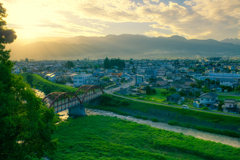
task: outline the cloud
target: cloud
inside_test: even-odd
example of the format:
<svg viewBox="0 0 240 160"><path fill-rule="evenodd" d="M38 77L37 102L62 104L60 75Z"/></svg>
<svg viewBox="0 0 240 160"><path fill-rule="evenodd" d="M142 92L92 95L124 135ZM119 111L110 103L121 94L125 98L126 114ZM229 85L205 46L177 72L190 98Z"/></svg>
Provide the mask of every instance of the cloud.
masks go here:
<svg viewBox="0 0 240 160"><path fill-rule="evenodd" d="M159 3L159 0L150 0L153 2Z"/></svg>
<svg viewBox="0 0 240 160"><path fill-rule="evenodd" d="M34 29L40 29L39 26L48 28L56 28L67 31L66 33L76 34L83 33L90 33L103 35L104 28L111 28L111 25L105 25L110 23L134 22L141 23L153 23L149 26L153 28L141 34L152 35L160 35L167 36L170 31L175 34L184 36L187 38L192 38L207 39L211 38L220 40L226 38L235 38L239 37L240 25L240 0L233 0L229 1L225 0L186 0L183 5L169 1L169 3L164 3L158 0L143 0L143 3L137 3L130 0L78 0L80 1L72 0L64 1L66 0L40 0L36 1L28 0L3 0L4 5L7 9L9 15L7 22L17 25L22 28L37 27ZM79 22L86 20L91 22L83 24ZM52 25L48 25L49 22L53 23L57 26ZM64 26L64 28L59 28L59 26ZM160 29L162 30L160 34Z"/></svg>
<svg viewBox="0 0 240 160"><path fill-rule="evenodd" d="M151 30L149 31L144 33L144 35L150 36L153 37L161 37L159 36L164 37L170 37L174 35L175 34L166 34L159 32Z"/></svg>

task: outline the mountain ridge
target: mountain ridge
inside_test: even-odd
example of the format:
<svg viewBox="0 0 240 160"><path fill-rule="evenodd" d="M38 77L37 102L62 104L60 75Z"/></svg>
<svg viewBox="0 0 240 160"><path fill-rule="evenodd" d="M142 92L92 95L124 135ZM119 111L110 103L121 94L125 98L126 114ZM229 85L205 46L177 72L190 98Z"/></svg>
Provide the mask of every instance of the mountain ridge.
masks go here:
<svg viewBox="0 0 240 160"><path fill-rule="evenodd" d="M36 41L31 43L19 45L10 45L7 47L12 49L12 55L11 59L22 59L27 58L40 60L49 59L80 59L88 57L95 59L109 57L111 58L118 57L125 59L128 58L134 58L139 59L144 58L148 58L181 57L209 56L238 56L240 53L240 45L235 44L221 41L217 41L212 39L205 40L193 39L187 39L183 37L177 35L170 37L149 37L142 35L137 35L125 34L121 35L110 35L103 37L89 37L81 36L66 38L51 38L57 40L53 41L49 37L47 41Z"/></svg>

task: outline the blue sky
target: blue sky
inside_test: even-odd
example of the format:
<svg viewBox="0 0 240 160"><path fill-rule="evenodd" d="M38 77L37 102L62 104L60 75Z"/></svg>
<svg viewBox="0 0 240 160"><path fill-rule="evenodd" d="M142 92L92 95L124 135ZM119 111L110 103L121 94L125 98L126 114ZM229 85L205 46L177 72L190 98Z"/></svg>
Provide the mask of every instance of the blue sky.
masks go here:
<svg viewBox="0 0 240 160"><path fill-rule="evenodd" d="M169 37L173 35L179 35L189 39L212 39L221 40L227 38L240 38L240 0L234 0L229 1L225 0L165 0L80 0L12 0L2 0L3 5L7 10L8 16L6 20L8 23L8 27L15 29L19 39L43 37L62 37L85 36L105 36L109 34L113 34L117 35L124 34L138 34L152 37L156 37L160 36Z"/></svg>

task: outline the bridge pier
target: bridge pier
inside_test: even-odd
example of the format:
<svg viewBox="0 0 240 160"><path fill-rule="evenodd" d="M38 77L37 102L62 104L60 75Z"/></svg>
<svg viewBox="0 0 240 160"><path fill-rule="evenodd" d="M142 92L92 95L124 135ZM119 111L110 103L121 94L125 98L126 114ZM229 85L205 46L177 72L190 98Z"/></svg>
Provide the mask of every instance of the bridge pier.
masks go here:
<svg viewBox="0 0 240 160"><path fill-rule="evenodd" d="M85 111L85 109L84 104L79 104L78 106L71 108L68 109L68 115L71 116L86 116Z"/></svg>

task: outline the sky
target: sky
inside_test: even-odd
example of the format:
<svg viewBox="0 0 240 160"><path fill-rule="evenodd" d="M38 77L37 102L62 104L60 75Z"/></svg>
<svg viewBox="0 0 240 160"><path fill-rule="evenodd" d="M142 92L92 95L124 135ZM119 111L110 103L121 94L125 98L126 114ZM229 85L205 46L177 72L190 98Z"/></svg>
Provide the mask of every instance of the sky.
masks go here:
<svg viewBox="0 0 240 160"><path fill-rule="evenodd" d="M40 37L63 37L86 36L105 36L111 34L117 35L124 34L138 34L152 37L156 37L160 36L167 37L174 35L182 36L188 39L211 39L222 40L226 38L240 38L240 0L174 0L170 1L166 0L1 0L3 7L7 9L8 16L6 19L9 28L13 28L17 33L18 38L23 39L28 39Z"/></svg>

